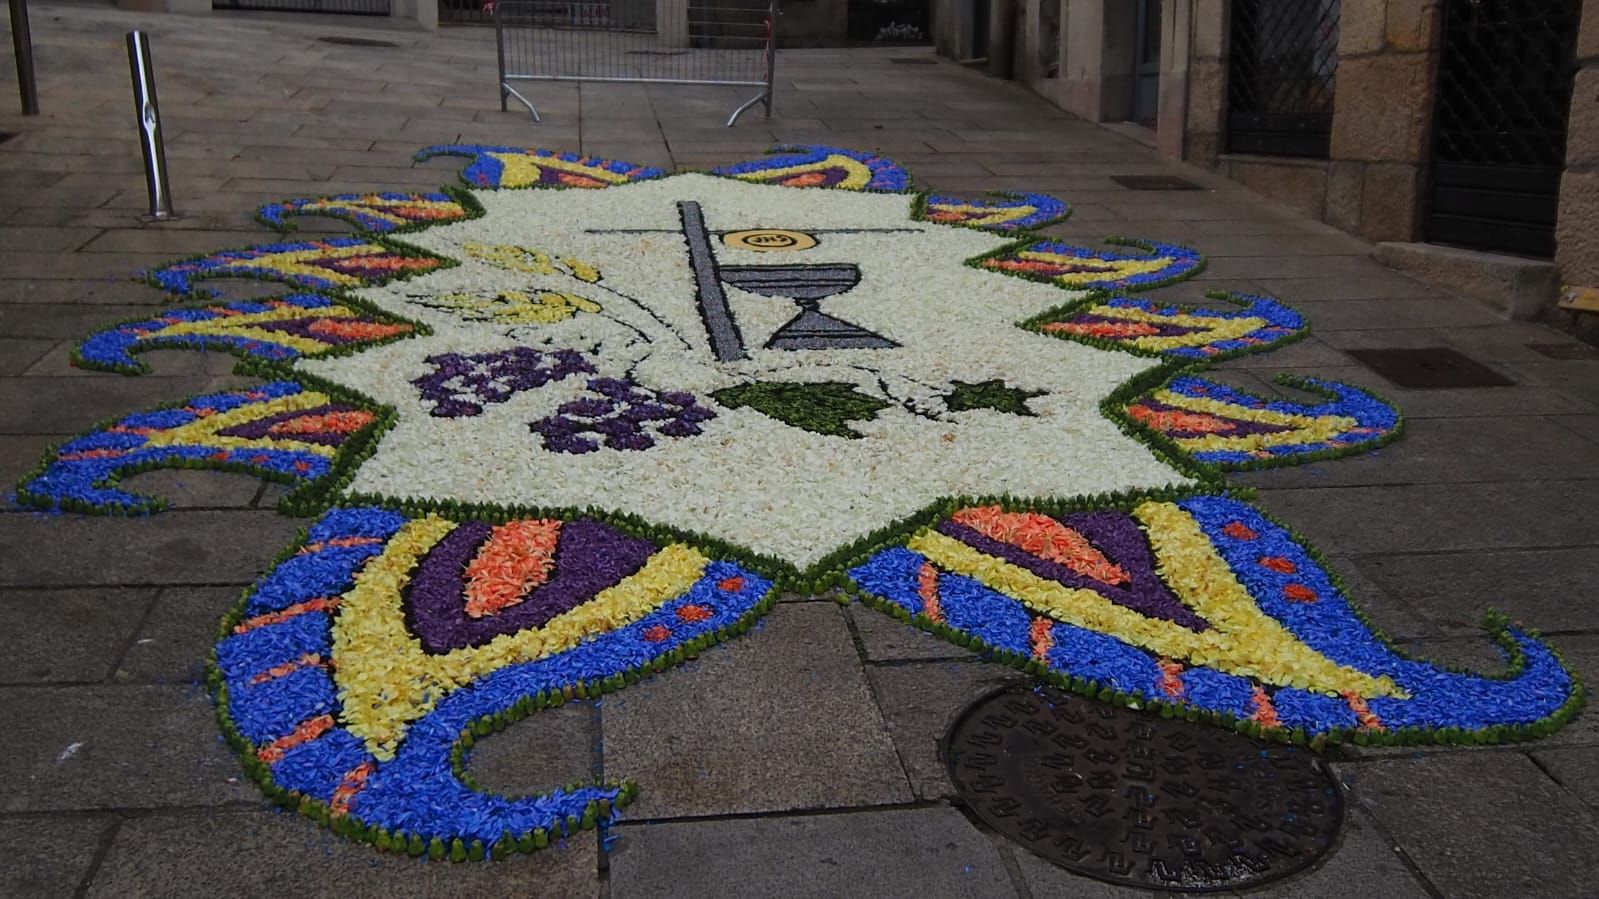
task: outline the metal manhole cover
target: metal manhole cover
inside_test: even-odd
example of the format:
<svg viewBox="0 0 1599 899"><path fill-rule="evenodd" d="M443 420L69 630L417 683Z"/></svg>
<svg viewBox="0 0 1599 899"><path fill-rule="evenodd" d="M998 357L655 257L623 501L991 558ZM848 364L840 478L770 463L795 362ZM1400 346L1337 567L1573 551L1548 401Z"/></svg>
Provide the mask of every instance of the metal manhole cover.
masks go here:
<svg viewBox="0 0 1599 899"><path fill-rule="evenodd" d="M1111 175L1110 179L1125 188L1137 191L1190 191L1205 190L1202 186L1178 177L1166 175Z"/></svg>
<svg viewBox="0 0 1599 899"><path fill-rule="evenodd" d="M356 37L334 36L325 36L317 38L318 41L332 44L349 46L368 47L399 48L399 44L384 40Z"/></svg>
<svg viewBox="0 0 1599 899"><path fill-rule="evenodd" d="M1451 348L1431 347L1412 349L1357 349L1345 351L1396 386L1415 389L1425 389L1509 386L1515 384L1512 380Z"/></svg>
<svg viewBox="0 0 1599 899"><path fill-rule="evenodd" d="M1527 343L1527 348L1548 358L1559 360L1590 360L1599 359L1599 349L1582 343ZM4 140L4 135L0 135L0 141Z"/></svg>
<svg viewBox="0 0 1599 899"><path fill-rule="evenodd" d="M1343 797L1323 763L1306 749L1262 744L1227 729L1159 717L1049 690L1012 686L981 699L960 716L945 739L945 756L958 793L987 824L1039 856L1074 872L1111 883L1186 892L1250 888L1289 876L1315 863L1333 847L1343 819Z"/></svg>

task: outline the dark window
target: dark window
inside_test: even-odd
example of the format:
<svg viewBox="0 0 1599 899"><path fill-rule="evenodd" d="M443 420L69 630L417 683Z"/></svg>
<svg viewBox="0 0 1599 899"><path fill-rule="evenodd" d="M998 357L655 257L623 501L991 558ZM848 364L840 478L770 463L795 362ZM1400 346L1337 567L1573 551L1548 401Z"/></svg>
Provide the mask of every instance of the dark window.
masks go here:
<svg viewBox="0 0 1599 899"><path fill-rule="evenodd" d="M1329 150L1337 58L1340 0L1234 0L1230 50L1228 152L1325 158Z"/></svg>
<svg viewBox="0 0 1599 899"><path fill-rule="evenodd" d="M1553 255L1560 177L1564 167L1567 121L1571 102L1580 0L1478 0L1446 3L1443 46L1439 64L1428 235L1432 241L1539 256Z"/></svg>

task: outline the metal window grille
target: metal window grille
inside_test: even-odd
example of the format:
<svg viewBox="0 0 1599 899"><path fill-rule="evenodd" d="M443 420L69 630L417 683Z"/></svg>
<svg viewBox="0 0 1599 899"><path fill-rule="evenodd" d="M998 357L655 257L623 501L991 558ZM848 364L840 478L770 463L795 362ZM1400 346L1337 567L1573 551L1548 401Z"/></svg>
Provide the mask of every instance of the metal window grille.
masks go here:
<svg viewBox="0 0 1599 899"><path fill-rule="evenodd" d="M1439 64L1428 231L1429 240L1541 256L1553 255L1560 178L1565 162L1567 120L1571 104L1580 0L1477 0L1445 3L1444 42Z"/></svg>
<svg viewBox="0 0 1599 899"><path fill-rule="evenodd" d="M390 14L390 0L213 0L213 10L238 10L330 13L334 14L386 16Z"/></svg>
<svg viewBox="0 0 1599 899"><path fill-rule="evenodd" d="M778 0L600 0L591 3L562 0L500 0L494 7L499 57L502 109L511 97L522 103L538 121L536 106L516 85L540 81L578 81L757 87L760 91L734 109L727 123L730 127L742 113L760 102L770 117Z"/></svg>
<svg viewBox="0 0 1599 899"><path fill-rule="evenodd" d="M1340 0L1234 0L1230 50L1228 144L1229 152L1326 158L1330 145L1339 27Z"/></svg>

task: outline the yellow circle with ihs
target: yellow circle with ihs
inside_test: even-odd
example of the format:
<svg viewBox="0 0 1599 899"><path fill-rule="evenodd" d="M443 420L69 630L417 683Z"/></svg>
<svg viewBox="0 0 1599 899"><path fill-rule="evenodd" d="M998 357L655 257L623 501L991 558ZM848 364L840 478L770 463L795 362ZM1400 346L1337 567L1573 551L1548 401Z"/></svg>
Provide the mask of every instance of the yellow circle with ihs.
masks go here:
<svg viewBox="0 0 1599 899"><path fill-rule="evenodd" d="M809 234L795 231L775 229L754 229L727 233L722 237L723 243L732 248L762 251L793 251L809 249L817 245L817 239Z"/></svg>

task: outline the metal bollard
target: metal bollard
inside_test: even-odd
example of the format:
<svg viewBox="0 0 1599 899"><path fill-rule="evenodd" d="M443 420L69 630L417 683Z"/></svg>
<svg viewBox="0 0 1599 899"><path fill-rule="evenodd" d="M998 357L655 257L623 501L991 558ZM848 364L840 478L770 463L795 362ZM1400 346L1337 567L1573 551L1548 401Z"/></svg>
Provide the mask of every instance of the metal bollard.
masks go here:
<svg viewBox="0 0 1599 899"><path fill-rule="evenodd" d="M168 181L154 75L147 35L137 30L127 33L128 54L150 205L150 219L165 220L173 217L170 186Z"/></svg>
<svg viewBox="0 0 1599 899"><path fill-rule="evenodd" d="M18 83L23 116L31 116L40 113L26 0L9 0L9 13L18 77Z"/></svg>

